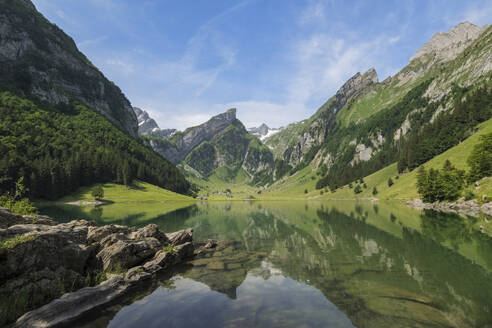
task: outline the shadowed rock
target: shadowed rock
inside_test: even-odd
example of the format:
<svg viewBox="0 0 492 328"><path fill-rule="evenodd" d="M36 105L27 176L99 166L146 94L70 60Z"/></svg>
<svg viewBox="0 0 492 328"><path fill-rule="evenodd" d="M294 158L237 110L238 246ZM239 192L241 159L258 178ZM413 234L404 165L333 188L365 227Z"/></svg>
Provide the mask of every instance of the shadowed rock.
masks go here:
<svg viewBox="0 0 492 328"><path fill-rule="evenodd" d="M160 231L157 225L151 224L139 229L132 227L113 225L97 227L95 223L84 220L75 220L68 223L57 224L47 217L33 217L16 215L5 209L0 209L0 223L2 227L0 231L0 301L2 308L9 308L16 295L33 295L30 301L31 307L46 305L26 314L17 321L15 327L52 327L70 322L86 312L109 304L121 296L125 295L130 287L146 280L156 273L179 263L193 255L192 229L175 232L167 235ZM79 289L47 304L46 303L58 296L56 291L71 290L89 285L93 274L103 270L123 272L123 276L118 276L96 286Z"/></svg>

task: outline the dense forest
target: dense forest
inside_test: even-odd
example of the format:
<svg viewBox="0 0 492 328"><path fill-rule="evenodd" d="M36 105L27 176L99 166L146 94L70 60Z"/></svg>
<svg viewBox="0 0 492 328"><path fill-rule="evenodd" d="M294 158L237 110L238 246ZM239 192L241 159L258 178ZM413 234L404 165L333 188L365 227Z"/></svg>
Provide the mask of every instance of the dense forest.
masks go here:
<svg viewBox="0 0 492 328"><path fill-rule="evenodd" d="M40 198L55 199L75 190L79 187L97 182L112 181L128 185L136 178L179 193L188 193L189 184L177 169L169 162L117 128L104 117L78 102L73 102L67 105L56 106L34 100L29 100L9 92L1 92L0 97L0 111L2 119L0 125L0 194L12 191L21 176L31 198Z"/></svg>
<svg viewBox="0 0 492 328"><path fill-rule="evenodd" d="M472 134L476 125L487 120L492 117L492 91L484 85L469 94L467 88L463 88L455 87L453 91L454 97L454 108L452 111L441 113L432 121L431 118L434 112L427 109L423 111L418 111L409 116L412 129L403 140L399 154L398 166L398 170L402 172L407 169L412 170L437 155L458 144ZM425 123L431 120L430 124Z"/></svg>

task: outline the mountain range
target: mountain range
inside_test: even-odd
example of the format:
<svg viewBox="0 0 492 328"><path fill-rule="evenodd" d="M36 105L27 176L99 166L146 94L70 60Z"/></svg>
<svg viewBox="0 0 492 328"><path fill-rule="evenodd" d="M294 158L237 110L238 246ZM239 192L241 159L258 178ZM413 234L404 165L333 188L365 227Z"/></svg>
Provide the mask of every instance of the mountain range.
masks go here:
<svg viewBox="0 0 492 328"><path fill-rule="evenodd" d="M473 132L474 125L491 117L490 104L490 95L492 60L492 28L487 25L482 28L465 21L446 32L438 33L412 56L408 65L395 75L379 82L375 69L370 69L363 74L357 73L351 78L311 117L303 121L290 125L264 142L272 149L277 159L288 165L291 174L309 165L315 169L322 168L323 174L328 173L321 186L328 184L342 185L367 175L394 162L398 162L400 171L412 169L458 143ZM464 129L463 133L450 132L447 136L438 137L440 128L451 116L453 120L464 120L471 124L466 126L452 125L456 129ZM472 119L473 110L467 103L478 102L480 97L485 111L479 119ZM468 117L459 117L461 112L456 110L459 104L470 107ZM424 132L433 129L432 138L423 138Z"/></svg>
<svg viewBox="0 0 492 328"><path fill-rule="evenodd" d="M410 58L408 65L395 75L380 81L374 68L352 75L311 117L279 129L269 128L266 124L248 129L236 118L236 109L230 109L200 125L181 131L160 128L145 110L133 106L117 86L106 78L79 50L71 38L40 14L30 0L0 0L0 104L2 112L0 131L2 158L0 162L0 191L4 192L12 189L18 179L22 177L35 197L42 197L47 185L52 199L78 187L96 182L115 181L127 184L135 178L187 194L189 185L184 176L193 181L215 179L264 187L282 184L285 179L304 169L317 171L317 188L342 186L396 163L400 172L408 172L461 142L476 131L476 125L491 118L492 28L487 25L480 27L465 21L445 32L438 32Z"/></svg>
<svg viewBox="0 0 492 328"><path fill-rule="evenodd" d="M394 162L398 162L402 170L413 168L460 141L467 134L448 142L446 147L434 145L427 155L408 159L405 154L417 152L426 147L414 143L420 134L443 119L443 113L458 115L458 111L454 111L457 101L473 98L479 87L489 90L491 65L490 32L489 26L480 27L465 21L446 32L439 32L412 56L408 65L395 75L380 81L374 67L363 73L356 73L341 86L336 93L309 118L280 129L271 129L265 124L245 130L243 124L236 119L234 110L216 116L200 126L190 128L183 132L168 131L161 133L156 123L144 112L135 108L139 121L139 132L145 135L152 149L181 167L199 177L208 177L218 169L228 168L226 176L229 180L245 171L250 180L268 185L287 175L291 175L309 165L314 169L321 169L324 180L319 186L325 185L329 179L334 185L341 185L376 171ZM221 136L227 131L235 135L237 148L222 146L227 140ZM261 156L251 156L248 145L251 140L261 148ZM270 178L254 179L259 172ZM256 139L248 138L247 132Z"/></svg>
<svg viewBox="0 0 492 328"><path fill-rule="evenodd" d="M198 178L207 178L214 174L227 181L231 181L239 177L246 182L258 183L264 176L272 174L274 166L273 153L257 138L248 132L244 126L236 117L236 109L232 108L221 114L215 116L206 122L198 126L191 127L182 132L174 132L164 137L154 121L144 112L135 108L139 120L139 126L145 128L144 132L142 128L142 137L152 149L175 164L180 166L183 171Z"/></svg>

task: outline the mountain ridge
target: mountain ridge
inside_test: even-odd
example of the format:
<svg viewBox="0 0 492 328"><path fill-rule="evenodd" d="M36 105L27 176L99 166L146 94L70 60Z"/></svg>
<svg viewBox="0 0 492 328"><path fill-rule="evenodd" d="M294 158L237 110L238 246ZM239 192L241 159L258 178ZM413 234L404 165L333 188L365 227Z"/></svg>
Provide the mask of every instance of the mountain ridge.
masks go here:
<svg viewBox="0 0 492 328"><path fill-rule="evenodd" d="M408 143L408 134L416 135L417 123L412 122L413 117L425 115L418 124L423 127L433 122L443 113L450 113L455 106L455 101L464 97L464 93L469 93L484 84L489 84L492 67L492 29L487 25L480 27L466 22L453 27L450 31L437 34L428 44L421 47L412 58L407 66L393 76L379 82L375 70L370 69L364 74L357 73L344 83L335 94L308 119L288 126L281 132L265 140L266 144L273 150L277 159L290 167L289 175L310 164L314 169L324 166L322 171L341 176L344 171L358 176L365 170L371 170L396 161L402 143ZM453 41L446 43L441 49L432 44L443 38ZM432 53L448 52L441 56Z"/></svg>
<svg viewBox="0 0 492 328"><path fill-rule="evenodd" d="M17 1L0 0L0 16L2 24L0 26L0 61L2 65L0 73L0 83L9 86L15 85L26 96L32 96L59 106L67 106L72 100L78 100L102 114L115 125L133 137L137 138L137 120L129 101L117 86L106 78L78 49L73 39L39 13L30 0Z"/></svg>

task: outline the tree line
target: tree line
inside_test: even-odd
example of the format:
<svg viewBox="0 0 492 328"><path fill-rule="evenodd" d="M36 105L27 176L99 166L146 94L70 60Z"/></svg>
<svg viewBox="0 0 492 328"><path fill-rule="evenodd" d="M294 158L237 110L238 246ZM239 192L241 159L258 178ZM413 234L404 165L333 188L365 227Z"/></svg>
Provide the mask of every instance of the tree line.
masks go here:
<svg viewBox="0 0 492 328"><path fill-rule="evenodd" d="M95 183L112 181L127 185L131 184L135 178L180 193L187 193L190 185L174 165L116 127L101 115L80 103L74 102L66 105L54 106L48 103L35 100L29 100L9 92L1 92L0 97L0 111L2 119L0 125L0 195L13 190L17 181L22 177L25 185L28 189L27 195L32 198L56 199L83 186Z"/></svg>
<svg viewBox="0 0 492 328"><path fill-rule="evenodd" d="M446 201L453 201L459 198L462 194L465 187L482 178L492 176L492 133L481 136L481 141L474 148L467 161L470 168L468 174L463 170L456 169L448 159L440 170L431 168L428 171L423 165L418 168L417 175L417 189L423 201L427 202ZM473 195L466 195L466 198L473 198Z"/></svg>

